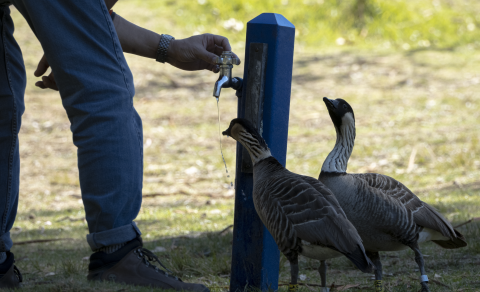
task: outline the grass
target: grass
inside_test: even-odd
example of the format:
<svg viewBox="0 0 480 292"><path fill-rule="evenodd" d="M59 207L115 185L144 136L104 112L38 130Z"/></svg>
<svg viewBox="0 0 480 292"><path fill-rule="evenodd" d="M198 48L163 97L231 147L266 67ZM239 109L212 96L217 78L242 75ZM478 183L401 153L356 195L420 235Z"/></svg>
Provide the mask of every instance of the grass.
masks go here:
<svg viewBox="0 0 480 292"><path fill-rule="evenodd" d="M380 47L370 50L357 49L362 45L346 43L341 50L322 48L322 53L298 50L295 56L292 90L287 167L294 172L317 177L323 161L335 143L335 133L322 100L323 96L345 99L354 107L358 130L355 149L349 164L349 172L379 172L401 180L423 200L434 206L455 224L480 215L480 145L479 141L480 77L480 55L463 40L461 45L446 50L432 46L418 50L385 50ZM232 229L219 233L233 222L233 193L229 186L235 174L235 142L230 139L222 139L224 153L231 178L226 177L219 149L216 101L210 95L216 75L206 72L184 72L132 56L127 57L134 75L136 88L135 106L143 119L145 155L144 182L144 203L137 220L147 247L153 250L169 268L186 281L202 282L216 291L224 291L229 282ZM13 11L17 38L23 50L27 72L26 108L20 136L21 166L21 190L18 216L12 234L17 264L25 275L25 291L150 291L150 289L99 283L87 283L85 279L90 251L85 240L87 229L80 195L76 157L67 118L57 93L34 88L33 71L42 54L41 48L21 16ZM422 246L429 277L450 286L450 289L431 282L432 291L480 291L480 222L475 222L459 227L470 245L461 250L443 250L430 243ZM181 2L177 5L154 1L137 2L132 0L117 4L116 11L130 19L138 18L141 24L154 28L159 24L166 30L178 25L171 16L160 22L155 19L182 7L186 14L192 2ZM382 260L385 272L392 275L384 278L389 291L416 291L420 288L412 251L384 253ZM345 258L329 261L328 284L360 286L350 288L365 291L373 287L371 276L360 273ZM221 129L225 129L236 114L236 96L226 89L220 99ZM318 284L317 262L302 258L299 271L307 278L302 282ZM234 9L239 16L219 14L218 20L252 18L257 10L243 14ZM283 256L281 260L280 283L289 281L289 269ZM177 32L189 33L188 24L202 18L185 17L185 23ZM451 7L442 2L442 9L458 10L459 1L451 1ZM62 239L54 242L23 244L17 243L44 239ZM218 10L227 12L236 1L230 1ZM325 41L331 42L340 36L330 32ZM242 68L234 68L234 76L242 76ZM242 30L233 39L236 43L242 39ZM317 44L314 39L305 38L305 44ZM266 1L257 1L259 5L271 5ZM301 44L304 38L301 34L296 41ZM464 14L474 13L475 4L472 9Z"/></svg>
<svg viewBox="0 0 480 292"><path fill-rule="evenodd" d="M130 0L118 5L119 13L126 13L134 19L143 19L149 27L155 30L185 37L195 34L208 32L228 36L236 49L243 49L247 22L263 12L273 12L282 14L295 25L297 38L296 49L300 49L310 51L319 47L327 47L338 46L410 50L427 48L448 49L460 46L467 46L472 49L480 47L480 3L472 0L419 0L415 1L401 0L388 1L374 0L305 0L301 1L291 0L270 0L266 1L246 0L236 0L226 1L214 0L146 1Z"/></svg>

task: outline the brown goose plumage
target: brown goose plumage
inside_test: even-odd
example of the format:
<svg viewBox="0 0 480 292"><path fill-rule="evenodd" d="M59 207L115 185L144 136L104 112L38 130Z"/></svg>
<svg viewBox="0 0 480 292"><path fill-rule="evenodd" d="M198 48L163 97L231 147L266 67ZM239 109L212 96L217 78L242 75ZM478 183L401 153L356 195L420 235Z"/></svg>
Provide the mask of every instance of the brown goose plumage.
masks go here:
<svg viewBox="0 0 480 292"><path fill-rule="evenodd" d="M348 218L354 225L362 238L365 249L377 268L375 272L377 280L381 280L381 265L378 251L391 251L405 249L409 247L414 250L423 280L427 279L425 274L423 258L417 244L430 240L445 248L459 248L467 245L463 236L436 210L421 200L403 184L392 178L384 175L372 173L358 174L346 174L348 160L353 149L355 134L355 122L353 110L348 103L341 99L331 100L324 98L337 133L336 145L323 164L319 179L323 183L333 192ZM422 281L422 291L429 291L426 281Z"/></svg>
<svg viewBox="0 0 480 292"><path fill-rule="evenodd" d="M455 230L452 226L439 212L429 205L421 200L403 184L392 178L384 175L373 173L366 173L364 174L351 174L356 178L365 182L371 189L381 190L380 196L386 196L391 198L392 203L402 206L413 217L409 220L414 222L416 226L420 226L426 228L439 232L445 237L443 240L430 240L444 248L451 249L465 247L467 244L462 234Z"/></svg>
<svg viewBox="0 0 480 292"><path fill-rule="evenodd" d="M289 171L284 167L272 156L264 140L248 121L241 119L234 119L227 130L222 134L230 136L241 143L249 152L254 165L253 172L254 185L253 190L253 197L255 208L260 218L275 240L280 250L290 262L292 279L291 284L297 284L299 254L322 261L327 259L344 255L348 258L361 270L365 272L372 271L373 265L366 255L360 237L355 228L347 218L335 197L322 183L313 178L296 174ZM322 277L322 286L326 287L324 276L325 266L323 261L322 266L319 270Z"/></svg>

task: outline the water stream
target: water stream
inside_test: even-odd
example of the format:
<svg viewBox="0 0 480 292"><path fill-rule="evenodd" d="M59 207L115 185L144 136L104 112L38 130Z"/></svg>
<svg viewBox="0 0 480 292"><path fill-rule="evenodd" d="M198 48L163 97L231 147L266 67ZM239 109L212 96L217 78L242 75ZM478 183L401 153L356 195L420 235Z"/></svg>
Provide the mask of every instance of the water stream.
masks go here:
<svg viewBox="0 0 480 292"><path fill-rule="evenodd" d="M231 181L227 166L224 157L222 147L221 135L220 124L219 104L219 99L220 98L216 97L217 104L218 122L219 143L220 145L221 154L224 164L227 176L228 179L229 177L230 183L230 188L233 188L233 182Z"/></svg>

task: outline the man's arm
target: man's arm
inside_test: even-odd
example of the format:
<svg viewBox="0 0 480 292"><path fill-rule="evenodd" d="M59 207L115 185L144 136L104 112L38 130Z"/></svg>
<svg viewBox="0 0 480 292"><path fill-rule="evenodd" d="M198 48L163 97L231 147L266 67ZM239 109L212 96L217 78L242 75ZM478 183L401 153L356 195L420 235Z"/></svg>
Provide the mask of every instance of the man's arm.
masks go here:
<svg viewBox="0 0 480 292"><path fill-rule="evenodd" d="M136 25L128 21L119 15L117 13L114 17L113 21L123 52L137 55L149 58L156 59L156 52L158 45L160 41L161 35L149 30Z"/></svg>
<svg viewBox="0 0 480 292"><path fill-rule="evenodd" d="M203 34L183 39L171 41L167 53L167 62L173 66L183 70L193 71L194 70L209 70L214 72L218 72L218 68L214 61L223 51L231 51L231 47L226 37L209 34ZM112 19L123 51L129 53L149 58L156 59L158 46L160 41L161 35L149 30L136 25L117 14ZM36 86L43 89L48 88L58 90L52 71L49 76L43 76L41 81L36 82ZM42 76L50 67L44 55L39 63L34 75L38 77ZM108 8L113 6L117 0L104 0Z"/></svg>

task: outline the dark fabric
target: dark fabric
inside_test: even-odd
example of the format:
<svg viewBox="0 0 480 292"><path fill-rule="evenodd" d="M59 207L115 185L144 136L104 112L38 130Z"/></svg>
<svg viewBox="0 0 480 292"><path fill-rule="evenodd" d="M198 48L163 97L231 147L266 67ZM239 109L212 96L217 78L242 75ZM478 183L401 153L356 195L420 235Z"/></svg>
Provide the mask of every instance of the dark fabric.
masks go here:
<svg viewBox="0 0 480 292"><path fill-rule="evenodd" d="M20 166L19 145L18 135L21 127L21 119L25 108L24 103L24 92L26 84L26 77L22 54L18 45L13 36L14 32L14 25L10 13L9 7L5 6L0 6L0 252L9 251L13 244L9 232L13 225L17 212L19 189Z"/></svg>
<svg viewBox="0 0 480 292"><path fill-rule="evenodd" d="M7 258L4 263L0 264L0 278L9 270L14 263L14 254L8 251L5 253L7 254Z"/></svg>
<svg viewBox="0 0 480 292"><path fill-rule="evenodd" d="M61 0L10 0L24 17L41 44L46 58L54 74L62 102L70 122L74 143L77 148L79 179L89 232L89 243L92 249L126 242L135 238L139 233L133 222L140 210L142 199L143 165L143 138L141 118L135 110L133 104L134 89L133 78L124 55L110 15L103 0L89 1ZM6 164L0 159L0 200L9 201L8 215L15 213L14 199L18 192L2 189L5 182L1 182ZM8 62L12 83L18 82L14 73L19 75L22 71L9 64L23 62L22 57L9 54ZM6 17L8 28L3 30L8 39L12 36L10 22ZM13 169L11 187L16 186L17 170ZM0 90L3 90L8 79L0 77ZM12 142L6 152L0 150L0 155L13 151ZM18 115L22 110L18 101L15 110ZM0 123L0 132L6 132L7 128ZM8 224L13 223L13 218L7 224L3 230L8 231ZM1 241L6 242L9 237L5 236ZM10 44L9 52L15 52ZM8 107L0 106L0 112ZM24 95L16 94L17 99Z"/></svg>

